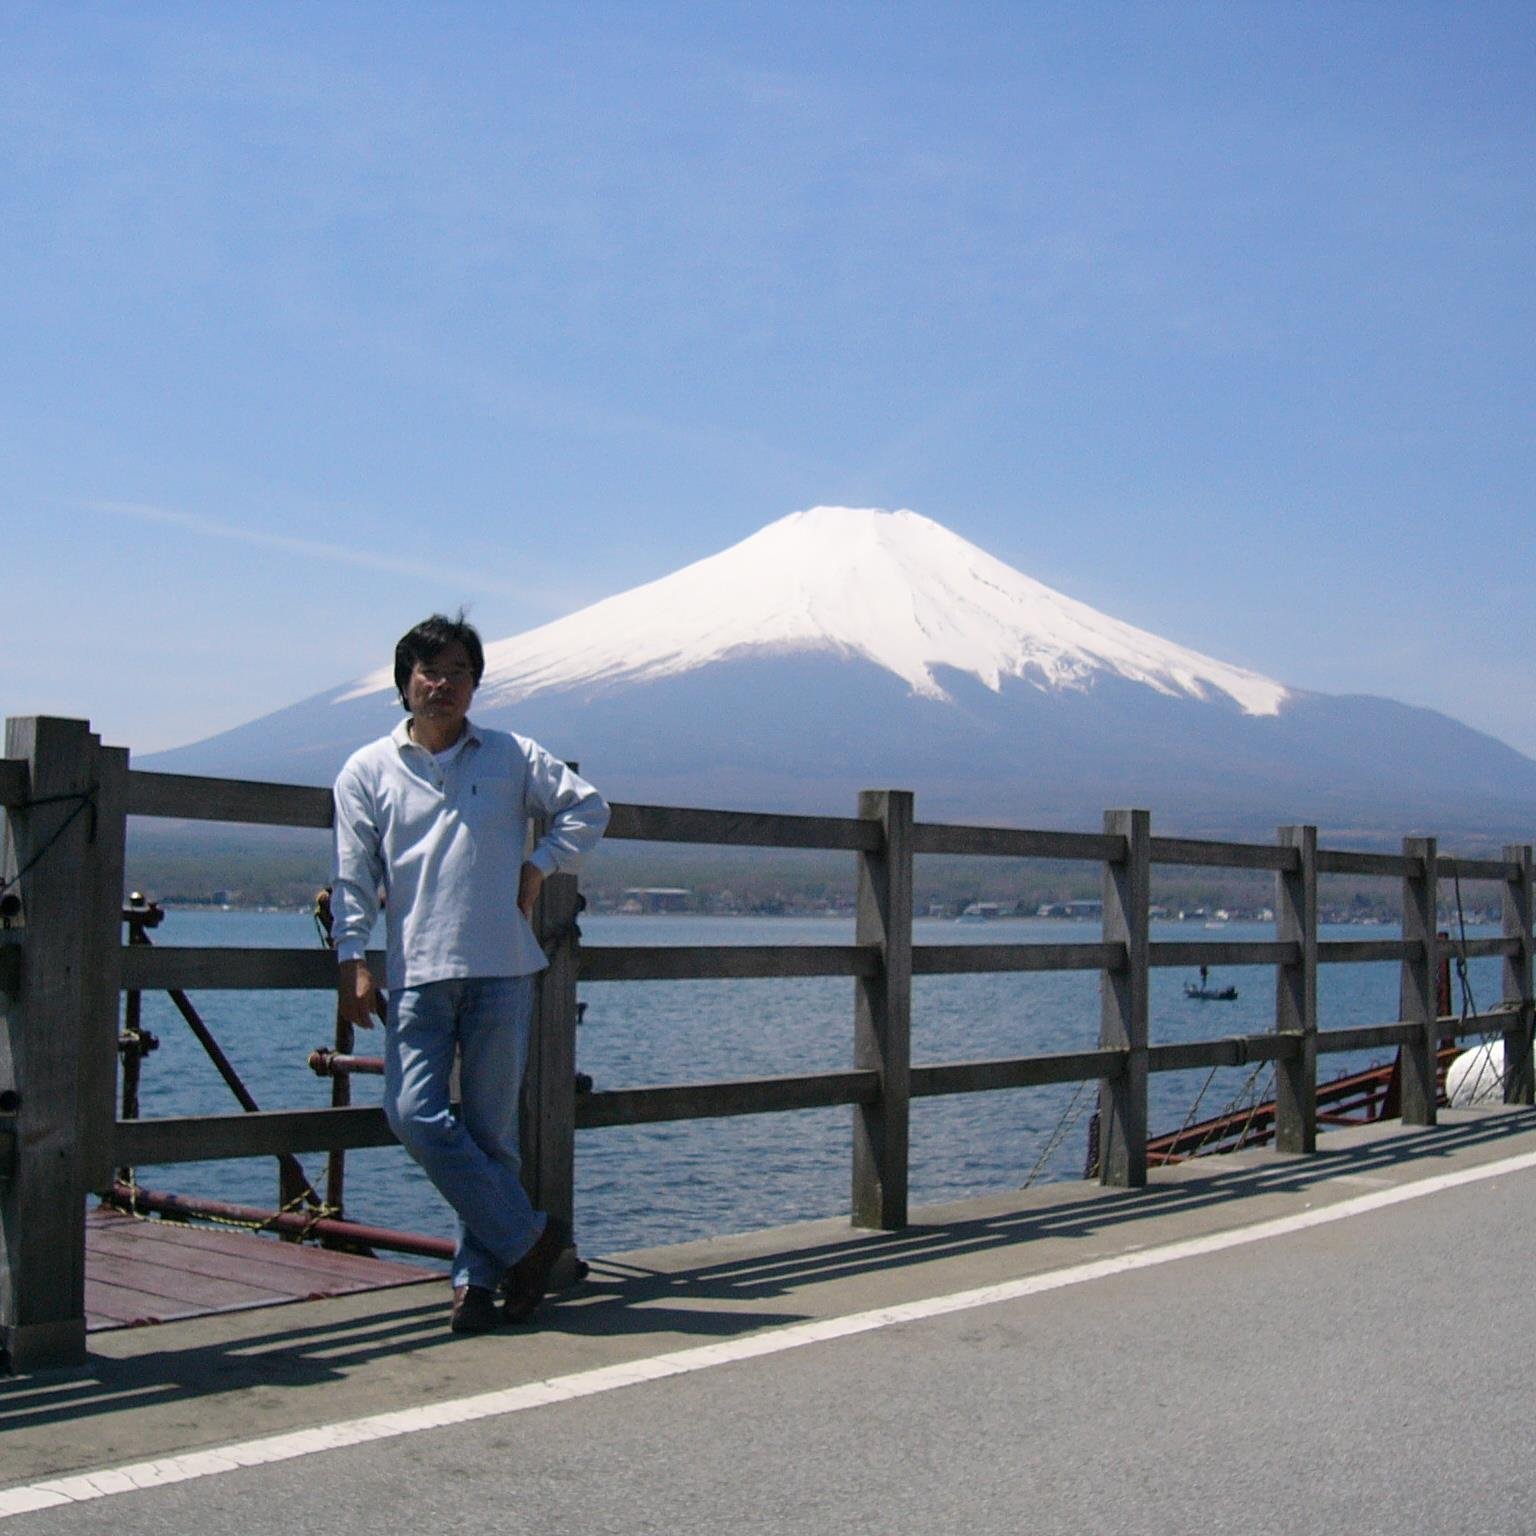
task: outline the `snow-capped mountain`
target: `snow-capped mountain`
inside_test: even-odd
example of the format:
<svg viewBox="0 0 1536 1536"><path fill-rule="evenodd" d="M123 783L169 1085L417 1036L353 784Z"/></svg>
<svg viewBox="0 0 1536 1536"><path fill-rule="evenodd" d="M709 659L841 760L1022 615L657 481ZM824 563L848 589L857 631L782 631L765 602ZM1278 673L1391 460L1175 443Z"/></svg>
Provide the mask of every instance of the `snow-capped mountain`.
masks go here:
<svg viewBox="0 0 1536 1536"><path fill-rule="evenodd" d="M936 675L945 669L974 677L995 693L1012 677L1048 690L1084 686L1096 672L1110 672L1163 693L1203 699L1225 694L1251 715L1274 715L1287 694L1283 685L1160 639L1053 591L918 513L821 506L784 517L721 553L526 633L488 645L480 708L509 706L544 692L651 682L754 655L830 655L867 660L904 681L916 697L950 699ZM337 702L394 687L386 665Z"/></svg>
<svg viewBox="0 0 1536 1536"><path fill-rule="evenodd" d="M1383 699L1309 694L1147 633L1048 588L917 513L819 507L782 518L727 550L531 631L487 643L485 675L472 712L479 722L528 734L575 761L616 800L842 812L861 786L909 787L918 793L919 817L1093 827L1105 806L1146 805L1164 830L1248 832L1290 820L1391 834L1420 830L1528 839L1536 822L1536 762L1446 716ZM142 767L302 782L328 782L351 749L391 728L400 715L390 665L209 740L142 760Z"/></svg>

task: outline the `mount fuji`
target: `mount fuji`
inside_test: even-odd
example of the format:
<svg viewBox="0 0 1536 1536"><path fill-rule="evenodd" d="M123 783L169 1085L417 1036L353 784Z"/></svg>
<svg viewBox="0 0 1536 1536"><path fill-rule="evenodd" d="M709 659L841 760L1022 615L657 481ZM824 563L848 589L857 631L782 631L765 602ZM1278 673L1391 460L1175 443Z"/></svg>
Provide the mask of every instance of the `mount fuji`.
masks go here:
<svg viewBox="0 0 1536 1536"><path fill-rule="evenodd" d="M819 507L786 516L720 553L527 632L486 644L486 671L471 713L478 722L528 734L575 761L615 800L849 813L859 787L914 788L920 818L1095 828L1105 806L1148 805L1162 831L1249 833L1294 820L1378 836L1422 829L1484 841L1529 837L1536 818L1536 761L1441 714L1381 698L1308 693L1149 634L1052 590L916 512ZM392 728L400 713L389 666L232 730L139 762L169 771L326 783L355 746Z"/></svg>

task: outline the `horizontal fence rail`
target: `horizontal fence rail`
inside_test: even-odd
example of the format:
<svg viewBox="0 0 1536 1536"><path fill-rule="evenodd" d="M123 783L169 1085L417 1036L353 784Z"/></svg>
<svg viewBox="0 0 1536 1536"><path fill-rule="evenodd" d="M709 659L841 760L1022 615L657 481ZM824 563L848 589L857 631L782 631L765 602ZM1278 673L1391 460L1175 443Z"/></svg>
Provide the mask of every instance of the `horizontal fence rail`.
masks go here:
<svg viewBox="0 0 1536 1536"><path fill-rule="evenodd" d="M1405 839L1400 853L1318 848L1313 827L1285 827L1267 844L1153 836L1146 811L1109 811L1100 832L920 823L906 791L866 791L852 817L616 803L607 835L621 841L846 852L858 866L856 943L789 945L578 945L571 923L578 902L570 876L549 880L534 920L553 962L541 979L529 1083L533 1154L523 1162L537 1204L570 1218L574 1133L616 1126L844 1107L854 1112L853 1215L856 1223L892 1227L905 1223L909 1102L914 1099L1097 1081L1101 1122L1097 1160L1104 1183L1145 1182L1148 1074L1272 1063L1276 1073L1275 1134L1282 1150L1307 1153L1316 1145L1318 1056L1375 1049L1399 1050L1405 1123L1434 1123L1433 1061L1440 1042L1485 1035L1504 1042L1507 1102L1532 1103L1532 849L1511 844L1499 859L1441 855L1433 839ZM91 794L92 815L74 829L106 850L81 861L82 879L47 886L30 870L19 885L27 923L0 936L0 996L12 1048L0 1063L57 1062L52 1083L0 1081L0 1176L28 1189L44 1167L33 1152L39 1095L54 1123L79 1126L73 1189L89 1190L113 1167L355 1150L394 1142L381 1109L351 1106L119 1121L107 1076L77 1063L95 1061L117 1038L105 993L334 989L336 957L326 949L193 948L120 942L121 847L127 815L326 830L332 824L332 794L324 788L134 770L76 723L37 719L8 732L0 789L17 863L50 846L70 801ZM843 979L854 989L853 1064L844 1070L574 1092L576 978L586 983ZM913 866L918 855L1077 861L1101 870L1103 938L1082 943L913 943ZM1101 979L1099 1043L1082 1049L981 1060L910 1062L912 977L1091 971ZM1149 873L1154 866L1268 872L1276 881L1274 940L1152 940ZM1175 1043L1148 1038L1148 977L1154 969L1265 967L1277 977L1275 1029ZM84 1334L53 1315L77 1302L83 1238L65 1253L7 1225L0 1253L0 1334L12 1358L62 1359ZM1405 917L1401 937L1319 940L1317 880L1325 874L1399 881ZM1321 1029L1315 992L1318 966L1386 962L1401 969L1401 1018L1368 1025ZM1475 1016L1445 1016L1435 1005L1433 979L1446 954L1502 961L1502 1001ZM1464 880L1499 884L1503 935L1462 939L1436 933L1437 896ZM61 977L108 976L84 1008ZM385 956L371 951L368 965L382 976Z"/></svg>
<svg viewBox="0 0 1536 1536"><path fill-rule="evenodd" d="M194 776L135 770L128 775L128 814L148 817L328 829L334 822L334 806L330 789L251 781L201 778Z"/></svg>
<svg viewBox="0 0 1536 1536"><path fill-rule="evenodd" d="M854 945L815 945L793 946L583 946L579 973L583 982L671 980L766 979L817 977L871 977L876 973L881 959L876 949Z"/></svg>
<svg viewBox="0 0 1536 1536"><path fill-rule="evenodd" d="M1200 840L1153 837L1148 840L1152 864L1256 870L1290 871L1299 868L1298 851L1290 847Z"/></svg>
<svg viewBox="0 0 1536 1536"><path fill-rule="evenodd" d="M379 1108L353 1107L345 1109L308 1109L118 1121L113 1142L113 1156L123 1164L167 1164L385 1146L396 1141ZM576 1129L773 1113L875 1102L880 1088L877 1072L850 1070L680 1084L647 1085L582 1094L576 1101ZM1129 1051L1100 1048L980 1060L913 1064L909 1088L913 1098L989 1092L1122 1077ZM1153 1043L1147 1047L1148 1071L1157 1073L1290 1060L1302 1050L1298 1035L1266 1033L1228 1036L1204 1041ZM1402 1021L1317 1032L1317 1051L1337 1053L1400 1045L1414 1038L1421 1026ZM1503 1008L1467 1017L1443 1016L1434 1025L1438 1038L1463 1037L1503 1029L1519 1012Z"/></svg>
<svg viewBox="0 0 1536 1536"><path fill-rule="evenodd" d="M873 946L818 944L797 945L625 946L582 946L580 974L583 983L673 980L764 980L824 977L870 977L879 967L879 950ZM331 990L337 985L334 955L320 949L124 945L120 952L122 989L135 991L254 990ZM941 975L1119 971L1128 964L1126 947L1115 943L1077 942L1062 944L985 943L912 946L912 975ZM1286 941L1210 941L1151 942L1146 963L1153 969L1232 968L1295 964L1300 946ZM1423 944L1408 940L1319 941L1317 964L1400 961L1422 953ZM1519 939L1471 938L1454 947L1467 957L1509 957L1519 954ZM382 975L384 953L369 951L369 967Z"/></svg>
<svg viewBox="0 0 1536 1536"><path fill-rule="evenodd" d="M993 857L1058 859L1120 863L1126 858L1126 840L1118 835L918 823L913 826L912 847L913 854L945 854Z"/></svg>
<svg viewBox="0 0 1536 1536"><path fill-rule="evenodd" d="M855 851L872 851L880 846L879 826L860 819L649 806L615 803L605 836L615 839L732 846Z"/></svg>
<svg viewBox="0 0 1536 1536"><path fill-rule="evenodd" d="M868 819L616 803L606 835L608 839L742 847L867 852L879 847L879 827ZM326 829L333 824L333 806L329 788L131 769L128 776L128 814L148 817ZM959 824L915 823L912 834L912 853L1119 863L1126 857L1125 838L1110 834ZM1296 850L1276 845L1159 836L1150 839L1151 860L1156 865L1284 872L1296 868ZM1318 848L1317 873L1403 878L1422 874L1423 859L1397 854ZM1518 864L1502 860L1441 855L1436 860L1437 879L1499 882L1517 877ZM28 783L25 761L0 758L0 809L25 803Z"/></svg>
<svg viewBox="0 0 1536 1536"><path fill-rule="evenodd" d="M1064 944L1024 944L914 945L911 952L912 975L938 975L1119 970L1126 964L1125 946L1111 943L1081 942Z"/></svg>

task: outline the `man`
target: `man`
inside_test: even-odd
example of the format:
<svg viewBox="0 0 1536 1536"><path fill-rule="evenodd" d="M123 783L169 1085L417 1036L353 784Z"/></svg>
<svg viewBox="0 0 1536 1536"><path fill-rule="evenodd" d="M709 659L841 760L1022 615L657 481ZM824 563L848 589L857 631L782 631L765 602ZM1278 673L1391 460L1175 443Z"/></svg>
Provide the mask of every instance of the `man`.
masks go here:
<svg viewBox="0 0 1536 1536"><path fill-rule="evenodd" d="M518 1112L531 1028L535 974L548 963L527 922L546 875L574 868L598 842L609 818L608 806L593 788L532 740L474 725L467 712L485 667L480 636L460 617L433 616L406 633L395 650L395 683L408 716L393 732L352 754L335 783L335 894L340 1011L352 1024L370 1028L379 995L363 956L384 893L387 937L384 1110L392 1129L456 1213L451 1325L455 1332L480 1333L531 1316L546 1291L552 1267L570 1238L565 1223L534 1210L520 1180ZM529 815L547 816L550 828L525 859ZM450 1105L449 1082L456 1047L461 1055L461 1110Z"/></svg>

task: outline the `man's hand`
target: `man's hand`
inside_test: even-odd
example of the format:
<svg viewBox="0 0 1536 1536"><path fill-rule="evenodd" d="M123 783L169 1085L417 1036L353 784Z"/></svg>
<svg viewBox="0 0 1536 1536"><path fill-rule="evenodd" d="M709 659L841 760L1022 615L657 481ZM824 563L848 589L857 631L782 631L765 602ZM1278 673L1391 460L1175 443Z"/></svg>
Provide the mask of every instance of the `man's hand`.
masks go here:
<svg viewBox="0 0 1536 1536"><path fill-rule="evenodd" d="M517 903L519 909L525 918L531 919L533 908L543 885L545 876L542 870L531 862L524 862L521 867Z"/></svg>
<svg viewBox="0 0 1536 1536"><path fill-rule="evenodd" d="M355 1027L373 1028L375 1011L379 1009L379 999L375 982L364 960L344 961L339 966L338 991L338 1008L343 1018Z"/></svg>

